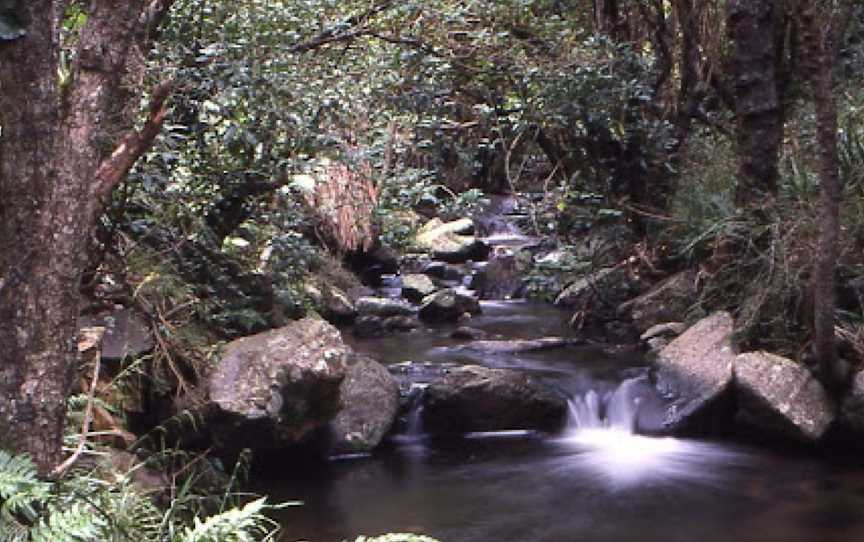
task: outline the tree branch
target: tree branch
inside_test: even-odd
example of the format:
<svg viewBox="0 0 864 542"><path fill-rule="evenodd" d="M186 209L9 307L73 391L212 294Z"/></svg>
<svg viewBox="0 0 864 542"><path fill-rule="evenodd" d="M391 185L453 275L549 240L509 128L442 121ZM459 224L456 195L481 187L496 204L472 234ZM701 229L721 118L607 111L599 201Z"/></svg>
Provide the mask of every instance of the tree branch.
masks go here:
<svg viewBox="0 0 864 542"><path fill-rule="evenodd" d="M93 328L102 330L96 334L96 339L95 343L98 349L96 353L93 357L94 361L93 373L86 404L83 422L78 444L73 454L50 472L53 479L60 479L74 464L83 453L85 448L90 427L93 417L93 404L99 379L101 355L101 344L104 334L104 328Z"/></svg>
<svg viewBox="0 0 864 542"><path fill-rule="evenodd" d="M327 44L352 40L362 35L368 34L370 30L366 25L372 17L390 8L395 3L391 0L387 0L357 15L350 17L338 25L335 25L321 32L312 39L296 45L289 50L293 53L304 53L321 47Z"/></svg>
<svg viewBox="0 0 864 542"><path fill-rule="evenodd" d="M159 133L168 113L167 101L173 86L173 81L166 81L159 84L153 91L150 103L149 114L144 126L140 131L134 130L127 134L120 145L115 149L113 153L100 164L95 175L95 191L96 199L100 204L104 204L114 187L123 181L138 159L148 150Z"/></svg>

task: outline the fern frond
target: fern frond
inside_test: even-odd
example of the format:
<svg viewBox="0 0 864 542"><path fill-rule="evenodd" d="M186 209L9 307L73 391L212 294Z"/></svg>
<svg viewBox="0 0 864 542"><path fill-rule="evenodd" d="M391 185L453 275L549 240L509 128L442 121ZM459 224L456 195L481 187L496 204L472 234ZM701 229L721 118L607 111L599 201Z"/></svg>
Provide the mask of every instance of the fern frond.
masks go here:
<svg viewBox="0 0 864 542"><path fill-rule="evenodd" d="M29 539L29 527L14 517L5 514L0 517L0 542L27 542Z"/></svg>
<svg viewBox="0 0 864 542"><path fill-rule="evenodd" d="M23 492L37 491L39 495L43 495L47 492L49 485L42 482L38 479L36 467L26 455L12 455L4 450L0 450L0 499L6 500Z"/></svg>
<svg viewBox="0 0 864 542"><path fill-rule="evenodd" d="M254 542L260 540L272 540L278 528L277 524L265 516L263 512L267 507L265 498L260 498L249 503L241 508L233 508L202 521L196 517L193 527L187 528L177 542Z"/></svg>
<svg viewBox="0 0 864 542"><path fill-rule="evenodd" d="M36 467L26 455L13 455L0 449L0 517L10 524L18 521L19 515L32 522L36 521L38 514L37 509L44 505L49 498L51 485L38 479Z"/></svg>
<svg viewBox="0 0 864 542"><path fill-rule="evenodd" d="M150 499L137 492L128 481L124 481L118 491L102 494L98 508L111 511L104 526L103 533L99 540L158 540L161 530L162 514Z"/></svg>
<svg viewBox="0 0 864 542"><path fill-rule="evenodd" d="M70 507L62 510L52 507L48 511L31 531L31 542L99 542L103 540L100 535L104 530L102 519L98 516L90 505L83 503L75 503Z"/></svg>

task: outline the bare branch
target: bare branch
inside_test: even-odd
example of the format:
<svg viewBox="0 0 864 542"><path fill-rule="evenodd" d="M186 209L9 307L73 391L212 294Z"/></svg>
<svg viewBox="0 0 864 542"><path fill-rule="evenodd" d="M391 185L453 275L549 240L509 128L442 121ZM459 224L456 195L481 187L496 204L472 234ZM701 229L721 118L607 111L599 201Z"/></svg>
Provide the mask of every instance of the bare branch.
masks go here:
<svg viewBox="0 0 864 542"><path fill-rule="evenodd" d="M173 82L166 81L159 84L153 91L150 103L149 114L144 126L140 131L134 130L127 134L120 145L115 149L113 153L100 164L95 174L96 184L95 188L96 200L101 204L107 200L113 188L123 181L136 162L150 147L160 131L168 113L167 101L173 86Z"/></svg>
<svg viewBox="0 0 864 542"><path fill-rule="evenodd" d="M52 470L51 477L55 479L61 478L74 464L83 453L85 448L90 427L93 417L93 406L96 391L99 380L101 351L101 343L104 332L104 328L93 328L96 330L102 330L95 334L95 344L98 349L96 353L93 357L94 362L93 373L86 404L83 422L78 444L73 454L59 465Z"/></svg>

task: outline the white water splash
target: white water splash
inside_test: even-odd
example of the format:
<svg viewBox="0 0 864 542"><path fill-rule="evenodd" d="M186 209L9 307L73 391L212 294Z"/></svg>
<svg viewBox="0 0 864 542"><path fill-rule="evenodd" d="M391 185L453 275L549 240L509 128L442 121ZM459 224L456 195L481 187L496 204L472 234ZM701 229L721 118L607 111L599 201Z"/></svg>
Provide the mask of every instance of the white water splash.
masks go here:
<svg viewBox="0 0 864 542"><path fill-rule="evenodd" d="M721 473L722 469L744 463L746 458L743 454L713 444L692 440L667 437L650 437L634 433L642 399L639 395L641 379L628 379L611 393L599 394L593 390L570 400L570 419L564 435L556 442L576 452L569 466L586 469L614 488L623 488L646 482L654 482L715 484L724 478Z"/></svg>

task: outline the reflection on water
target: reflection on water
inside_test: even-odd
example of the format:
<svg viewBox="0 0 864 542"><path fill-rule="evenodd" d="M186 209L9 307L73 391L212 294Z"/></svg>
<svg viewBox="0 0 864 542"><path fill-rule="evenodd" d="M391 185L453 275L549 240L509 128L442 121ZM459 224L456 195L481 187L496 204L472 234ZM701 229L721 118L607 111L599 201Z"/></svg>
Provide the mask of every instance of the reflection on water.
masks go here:
<svg viewBox="0 0 864 542"><path fill-rule="evenodd" d="M658 425L663 408L638 360L608 357L583 349L566 348L557 351L467 360L498 366L519 367L540 375L570 399L570 423L562 434L549 437L526 431L472 434L458 442L434 443L423 435L418 400L401 435L387 449L370 457L328 462L308 468L287 464L283 478L268 470L268 479L257 489L279 500L304 500L305 506L280 512L286 541L337 542L390 531L424 532L447 542L691 542L834 542L864 540L864 470L859 466L832 466L815 459L710 442L643 436ZM484 304L485 314L471 322L491 335L525 338L562 334L556 309L519 302ZM457 343L449 339L448 327L412 334L408 341L403 334L374 341L356 341L356 347L390 363L402 361L462 362ZM415 400L423 390L415 387Z"/></svg>
<svg viewBox="0 0 864 542"><path fill-rule="evenodd" d="M499 542L626 541L667 542L671 540L710 542L799 542L860 540L864 535L864 480L859 469L833 469L807 458L788 458L732 446L673 439L656 439L604 430L587 430L580 434L546 441L529 436L469 439L449 447L431 447L414 443L370 459L329 463L320 469L306 469L283 480L271 480L274 498L305 500L305 507L285 510L281 518L288 540L331 542L353 539L358 533L375 534L396 530L428 533L446 542Z"/></svg>

